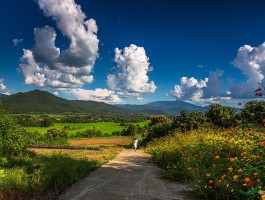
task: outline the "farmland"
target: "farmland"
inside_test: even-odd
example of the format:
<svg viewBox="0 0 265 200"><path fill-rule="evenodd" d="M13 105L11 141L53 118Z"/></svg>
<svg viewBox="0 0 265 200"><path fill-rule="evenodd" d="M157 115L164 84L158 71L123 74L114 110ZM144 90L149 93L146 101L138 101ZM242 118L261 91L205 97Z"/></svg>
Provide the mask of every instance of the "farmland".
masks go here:
<svg viewBox="0 0 265 200"><path fill-rule="evenodd" d="M69 136L73 135L78 131L84 131L88 129L95 130L100 130L104 135L109 136L115 131L121 131L126 128L126 124L122 124L113 122L98 122L96 123L53 123L55 124L51 127L25 127L27 132L34 132L36 131L42 134L46 133L48 129L54 128L59 130L63 130L66 128L64 127L69 127L68 130L66 130L69 135ZM143 127L149 123L149 120L146 121L138 123L131 123L134 124L139 124L140 127Z"/></svg>

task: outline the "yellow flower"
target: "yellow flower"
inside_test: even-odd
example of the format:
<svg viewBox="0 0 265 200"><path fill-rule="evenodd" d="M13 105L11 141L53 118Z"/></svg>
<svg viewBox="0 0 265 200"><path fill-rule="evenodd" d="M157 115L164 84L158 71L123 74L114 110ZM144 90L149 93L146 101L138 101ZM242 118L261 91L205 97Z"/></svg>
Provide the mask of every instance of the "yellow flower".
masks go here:
<svg viewBox="0 0 265 200"><path fill-rule="evenodd" d="M256 172L254 172L253 175L256 176L259 174Z"/></svg>
<svg viewBox="0 0 265 200"><path fill-rule="evenodd" d="M234 175L233 178L236 180L238 177L238 175Z"/></svg>
<svg viewBox="0 0 265 200"><path fill-rule="evenodd" d="M210 173L206 173L206 176L209 177L212 175Z"/></svg>

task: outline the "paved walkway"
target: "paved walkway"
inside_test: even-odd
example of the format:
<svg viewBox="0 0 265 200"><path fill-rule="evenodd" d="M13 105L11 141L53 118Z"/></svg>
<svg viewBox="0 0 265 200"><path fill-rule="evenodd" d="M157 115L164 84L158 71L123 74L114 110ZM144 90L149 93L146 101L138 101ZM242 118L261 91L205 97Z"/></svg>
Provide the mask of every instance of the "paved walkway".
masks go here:
<svg viewBox="0 0 265 200"><path fill-rule="evenodd" d="M172 181L160 179L159 177L163 171L150 161L150 156L146 154L141 150L134 152L134 150L123 150L116 158L92 173L82 180L74 184L66 193L59 197L59 200L132 200L196 200L189 191L190 191L184 184Z"/></svg>

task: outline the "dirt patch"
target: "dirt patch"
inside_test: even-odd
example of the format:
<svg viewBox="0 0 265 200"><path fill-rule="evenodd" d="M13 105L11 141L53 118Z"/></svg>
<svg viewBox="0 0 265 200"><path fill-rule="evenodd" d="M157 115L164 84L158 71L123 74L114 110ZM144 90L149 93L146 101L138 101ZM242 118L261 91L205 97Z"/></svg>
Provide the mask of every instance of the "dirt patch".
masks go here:
<svg viewBox="0 0 265 200"><path fill-rule="evenodd" d="M71 146L93 146L106 145L110 146L117 145L128 145L132 143L132 141L131 137L114 137L110 138L93 138L85 139L73 140L69 140Z"/></svg>

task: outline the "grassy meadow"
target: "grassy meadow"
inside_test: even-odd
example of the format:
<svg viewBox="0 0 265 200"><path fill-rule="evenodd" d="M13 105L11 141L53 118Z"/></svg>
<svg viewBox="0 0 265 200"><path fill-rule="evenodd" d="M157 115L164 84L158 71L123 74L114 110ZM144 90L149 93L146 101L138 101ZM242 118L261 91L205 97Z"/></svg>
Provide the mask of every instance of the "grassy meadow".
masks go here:
<svg viewBox="0 0 265 200"><path fill-rule="evenodd" d="M78 131L84 131L88 129L91 129L100 130L104 135L109 136L115 131L121 131L126 128L126 125L121 125L120 123L110 122L98 122L96 123L53 123L55 124L51 127L25 127L26 131L29 132L34 132L36 131L42 134L46 133L48 129L54 128L59 130L63 130L65 128L63 127L69 126L70 128L70 130L66 130L66 131L69 135L76 135L74 134ZM138 123L131 123L134 124L138 124L142 127L146 125L150 122L149 120Z"/></svg>

